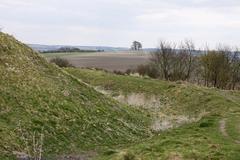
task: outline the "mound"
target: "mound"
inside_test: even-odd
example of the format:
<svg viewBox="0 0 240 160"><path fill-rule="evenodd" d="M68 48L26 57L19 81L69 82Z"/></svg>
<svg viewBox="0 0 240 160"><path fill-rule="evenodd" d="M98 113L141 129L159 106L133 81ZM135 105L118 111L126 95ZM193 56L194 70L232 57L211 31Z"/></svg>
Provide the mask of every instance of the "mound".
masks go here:
<svg viewBox="0 0 240 160"><path fill-rule="evenodd" d="M91 150L97 148L97 146L103 146L132 142L147 136L148 117L139 111L120 104L112 99L101 94L72 76L68 75L56 66L49 63L30 48L6 34L0 32L0 155L0 159L14 158L13 154L34 156L56 154L78 153L83 150Z"/></svg>

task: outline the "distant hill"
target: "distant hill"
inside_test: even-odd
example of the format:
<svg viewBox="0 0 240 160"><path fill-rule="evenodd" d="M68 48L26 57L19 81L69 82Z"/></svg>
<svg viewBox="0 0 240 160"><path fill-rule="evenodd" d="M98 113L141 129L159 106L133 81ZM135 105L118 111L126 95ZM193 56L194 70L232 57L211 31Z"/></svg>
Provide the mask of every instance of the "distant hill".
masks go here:
<svg viewBox="0 0 240 160"><path fill-rule="evenodd" d="M28 44L28 46L37 51L43 52L44 51L59 50L57 49L64 48L77 48L81 50L93 50L98 51L96 50L112 51L125 51L130 49L128 48L120 47L116 47L100 46L78 46L62 45L49 45L33 44Z"/></svg>
<svg viewBox="0 0 240 160"><path fill-rule="evenodd" d="M56 50L56 51L62 48L77 48L81 50L91 51L103 51L107 52L124 51L129 51L130 49L131 48L121 47L117 47L99 46L79 46L61 45L50 45L32 44L26 44L30 47L36 51L43 52L53 51ZM143 48L143 51L148 52L153 52L157 50L157 48ZM205 51L196 50L194 53L194 55L197 55L205 53L203 52Z"/></svg>

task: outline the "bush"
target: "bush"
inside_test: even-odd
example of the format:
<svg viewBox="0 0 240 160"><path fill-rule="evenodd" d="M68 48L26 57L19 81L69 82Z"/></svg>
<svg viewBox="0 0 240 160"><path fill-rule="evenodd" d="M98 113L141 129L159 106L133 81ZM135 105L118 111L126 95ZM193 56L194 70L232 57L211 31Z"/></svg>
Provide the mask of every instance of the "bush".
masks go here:
<svg viewBox="0 0 240 160"><path fill-rule="evenodd" d="M128 75L130 75L133 71L130 69L128 69L124 72Z"/></svg>
<svg viewBox="0 0 240 160"><path fill-rule="evenodd" d="M121 71L118 71L114 70L113 73L119 75L125 75L125 73Z"/></svg>
<svg viewBox="0 0 240 160"><path fill-rule="evenodd" d="M200 128L209 127L213 125L213 122L211 120L208 120L201 122L199 126Z"/></svg>
<svg viewBox="0 0 240 160"><path fill-rule="evenodd" d="M160 75L158 69L155 67L151 65L148 65L148 70L147 75L152 78L159 78Z"/></svg>
<svg viewBox="0 0 240 160"><path fill-rule="evenodd" d="M147 74L148 67L147 66L149 65L139 65L136 70L137 73L139 73L139 75L144 76Z"/></svg>
<svg viewBox="0 0 240 160"><path fill-rule="evenodd" d="M137 73L139 73L139 75L144 76L148 76L152 78L158 78L159 76L159 72L156 67L155 67L152 65L139 65L136 70Z"/></svg>
<svg viewBox="0 0 240 160"><path fill-rule="evenodd" d="M105 151L104 154L105 155L109 155L107 156L114 154L118 152L115 150L110 149L110 150Z"/></svg>
<svg viewBox="0 0 240 160"><path fill-rule="evenodd" d="M59 66L60 67L74 67L68 60L58 57L51 59L50 62L55 64Z"/></svg>

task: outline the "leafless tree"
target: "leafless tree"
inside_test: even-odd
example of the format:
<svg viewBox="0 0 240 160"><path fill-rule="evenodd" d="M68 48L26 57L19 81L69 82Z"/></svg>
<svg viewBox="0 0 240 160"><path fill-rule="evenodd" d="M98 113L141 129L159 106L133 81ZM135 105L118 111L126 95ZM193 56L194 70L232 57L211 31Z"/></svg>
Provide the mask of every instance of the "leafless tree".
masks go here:
<svg viewBox="0 0 240 160"><path fill-rule="evenodd" d="M194 43L190 40L184 40L177 48L175 44L165 41L161 41L157 50L152 53L150 60L153 67L155 67L154 72L158 71L157 78L174 81L181 80L185 81L187 80L196 83L219 88L224 89L234 89L239 88L240 84L240 53L238 49L234 51L232 48L224 45L220 45L214 50L210 50L207 46L205 50L201 50L201 54L196 56L195 53L196 52Z"/></svg>
<svg viewBox="0 0 240 160"><path fill-rule="evenodd" d="M153 64L160 70L160 73L162 73L163 78L167 80L170 80L172 67L173 65L173 59L176 49L176 45L169 42L163 41L162 40L159 44L159 48L154 52L151 54L151 58L150 59Z"/></svg>
<svg viewBox="0 0 240 160"><path fill-rule="evenodd" d="M231 58L230 62L231 60L231 89L235 90L233 89L235 89L237 83L240 83L240 53L238 49L236 49L232 54Z"/></svg>
<svg viewBox="0 0 240 160"><path fill-rule="evenodd" d="M185 42L183 46L183 49L187 56L187 63L186 61L187 70L186 79L189 79L190 77L190 75L193 69L193 55L195 50L195 46L193 42L194 41L189 40L185 40Z"/></svg>

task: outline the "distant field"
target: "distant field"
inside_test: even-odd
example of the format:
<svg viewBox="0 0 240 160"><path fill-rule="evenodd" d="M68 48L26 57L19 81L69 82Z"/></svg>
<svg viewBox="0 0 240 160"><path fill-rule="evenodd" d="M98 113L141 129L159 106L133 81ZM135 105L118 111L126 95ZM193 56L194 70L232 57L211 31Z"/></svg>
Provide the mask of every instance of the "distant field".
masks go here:
<svg viewBox="0 0 240 160"><path fill-rule="evenodd" d="M49 59L56 57L61 57L66 59L70 61L74 66L79 67L100 68L111 71L117 70L120 71L126 71L127 69L131 69L135 68L139 65L142 64L146 64L149 60L149 53L143 52L99 52L97 53L45 53L41 55L45 56L47 59L51 60Z"/></svg>

